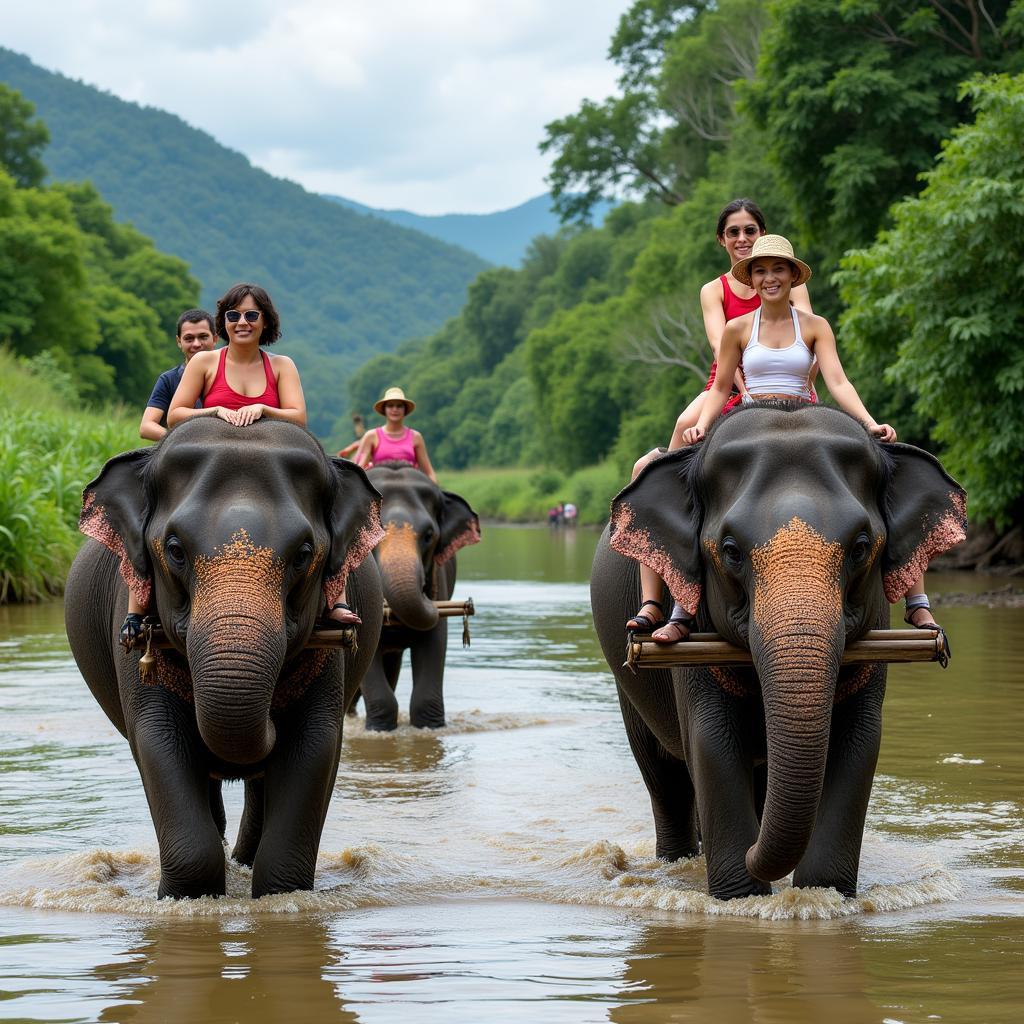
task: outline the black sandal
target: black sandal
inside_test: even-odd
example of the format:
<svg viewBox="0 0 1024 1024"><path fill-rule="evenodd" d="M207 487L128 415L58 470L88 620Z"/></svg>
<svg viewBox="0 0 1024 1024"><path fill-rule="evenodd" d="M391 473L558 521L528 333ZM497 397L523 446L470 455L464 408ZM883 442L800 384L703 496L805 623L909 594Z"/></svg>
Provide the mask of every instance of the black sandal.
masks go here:
<svg viewBox="0 0 1024 1024"><path fill-rule="evenodd" d="M331 606L330 612L341 609L351 612L354 618L344 621L340 621L335 618L330 620L343 628L361 625L362 621L358 614L354 612L350 605L344 602L337 602Z"/></svg>
<svg viewBox="0 0 1024 1024"><path fill-rule="evenodd" d="M126 616L119 632L119 644L127 651L131 650L134 642L142 633L144 615L137 613L128 613Z"/></svg>
<svg viewBox="0 0 1024 1024"><path fill-rule="evenodd" d="M686 641L696 626L696 620L694 616L688 615L673 615L657 630L664 630L671 627L677 630L681 635L676 639L659 639L653 636L652 630L652 639L655 643L664 645Z"/></svg>
<svg viewBox="0 0 1024 1024"><path fill-rule="evenodd" d="M643 608L649 605L656 607L661 615L664 616L664 608L658 600L645 600L636 614L626 622L626 628L628 632L636 632L647 633L663 627L666 623L664 619L660 618L656 620L643 613Z"/></svg>

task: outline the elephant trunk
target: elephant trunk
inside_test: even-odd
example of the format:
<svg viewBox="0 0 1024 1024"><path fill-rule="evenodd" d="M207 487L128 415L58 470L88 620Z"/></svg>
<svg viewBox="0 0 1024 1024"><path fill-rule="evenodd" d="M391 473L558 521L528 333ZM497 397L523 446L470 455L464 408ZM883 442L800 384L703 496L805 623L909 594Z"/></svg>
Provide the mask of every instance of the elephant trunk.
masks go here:
<svg viewBox="0 0 1024 1024"><path fill-rule="evenodd" d="M185 646L192 676L197 725L203 741L214 755L232 764L254 764L269 756L277 737L270 715L272 699L286 653L280 564L267 549L254 548L246 539L228 547L241 549L208 560L201 558L196 563L197 585L193 595L192 613Z"/></svg>
<svg viewBox="0 0 1024 1024"><path fill-rule="evenodd" d="M385 536L378 548L378 553L384 597L396 617L407 627L417 630L429 630L435 627L440 619L435 603L425 594L426 577L414 528L408 523L397 524L392 522L387 524Z"/></svg>
<svg viewBox="0 0 1024 1024"><path fill-rule="evenodd" d="M756 580L752 606L751 655L758 672L764 700L767 745L768 785L759 836L746 855L747 870L754 878L772 882L793 871L803 856L813 831L825 773L834 696L845 639L839 581L842 562L842 546L829 543L796 518L751 556Z"/></svg>

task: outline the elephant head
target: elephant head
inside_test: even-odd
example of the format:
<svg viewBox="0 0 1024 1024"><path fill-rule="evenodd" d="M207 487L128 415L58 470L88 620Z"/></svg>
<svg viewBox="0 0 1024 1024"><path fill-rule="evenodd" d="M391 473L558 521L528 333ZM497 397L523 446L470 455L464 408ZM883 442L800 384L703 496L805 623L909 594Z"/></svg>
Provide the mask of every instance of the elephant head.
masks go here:
<svg viewBox="0 0 1024 1024"><path fill-rule="evenodd" d="M360 468L349 462L327 458L317 441L302 428L275 420L259 421L243 430L215 418L202 417L182 423L155 447L129 452L111 459L85 490L80 528L118 555L125 583L142 604L153 603L172 645L187 658L199 732L213 754L232 764L254 764L268 755L276 740L271 710L283 665L303 649L319 612L340 592L347 574L361 562L380 538L379 497Z"/></svg>
<svg viewBox="0 0 1024 1024"><path fill-rule="evenodd" d="M888 601L897 601L922 574L931 558L965 538L966 495L932 456L907 444L879 444L845 412L819 406L759 403L722 417L703 443L657 458L613 501L611 545L617 551L651 566L661 574L675 599L733 643L750 650L763 698L768 762L768 790L758 839L746 855L751 876L769 882L792 872L808 845L822 789L834 701L844 697L856 678L837 689L844 646L870 629L888 625Z"/></svg>
<svg viewBox="0 0 1024 1024"><path fill-rule="evenodd" d="M462 497L442 490L420 471L404 462L386 462L374 466L368 473L369 480L382 494L381 518L385 536L374 553L380 568L385 599L402 624L414 630L429 630L438 624L438 612L432 601L438 596L438 571L464 546L480 542L479 519Z"/></svg>

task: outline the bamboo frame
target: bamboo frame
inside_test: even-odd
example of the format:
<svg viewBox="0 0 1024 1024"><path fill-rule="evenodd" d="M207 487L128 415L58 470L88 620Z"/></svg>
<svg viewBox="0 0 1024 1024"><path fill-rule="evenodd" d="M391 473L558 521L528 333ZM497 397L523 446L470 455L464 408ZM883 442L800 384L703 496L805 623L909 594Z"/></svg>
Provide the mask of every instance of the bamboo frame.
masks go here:
<svg viewBox="0 0 1024 1024"><path fill-rule="evenodd" d="M475 607L471 597L463 601L455 600L436 600L432 602L437 609L440 618L446 618L459 616L466 618L475 614ZM401 621L395 616L385 600L383 626L402 625Z"/></svg>
<svg viewBox="0 0 1024 1024"><path fill-rule="evenodd" d="M307 648L356 648L356 634L354 628L314 628L306 645ZM147 648L147 632L151 630L151 640L150 647L158 649L170 649L174 646L167 637L161 625L157 623L144 623L143 630L127 649Z"/></svg>
<svg viewBox="0 0 1024 1024"><path fill-rule="evenodd" d="M752 665L752 658L748 650L734 646L715 633L693 633L688 639L672 644L660 644L631 635L627 645L626 667L633 669L698 666ZM862 638L847 645L843 653L842 664L916 662L941 662L944 668L950 654L943 632L915 629L870 630Z"/></svg>

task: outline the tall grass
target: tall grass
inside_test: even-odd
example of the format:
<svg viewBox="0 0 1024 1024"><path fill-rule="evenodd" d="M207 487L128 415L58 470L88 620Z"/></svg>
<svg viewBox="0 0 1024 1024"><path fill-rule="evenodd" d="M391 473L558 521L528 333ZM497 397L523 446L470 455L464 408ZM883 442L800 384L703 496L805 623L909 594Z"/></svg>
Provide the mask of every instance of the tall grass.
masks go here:
<svg viewBox="0 0 1024 1024"><path fill-rule="evenodd" d="M118 409L92 413L77 407L64 390L50 387L46 379L30 371L11 354L0 349L0 603L37 601L61 592L66 573L81 541L77 528L83 487L112 455L140 445L136 417Z"/></svg>

